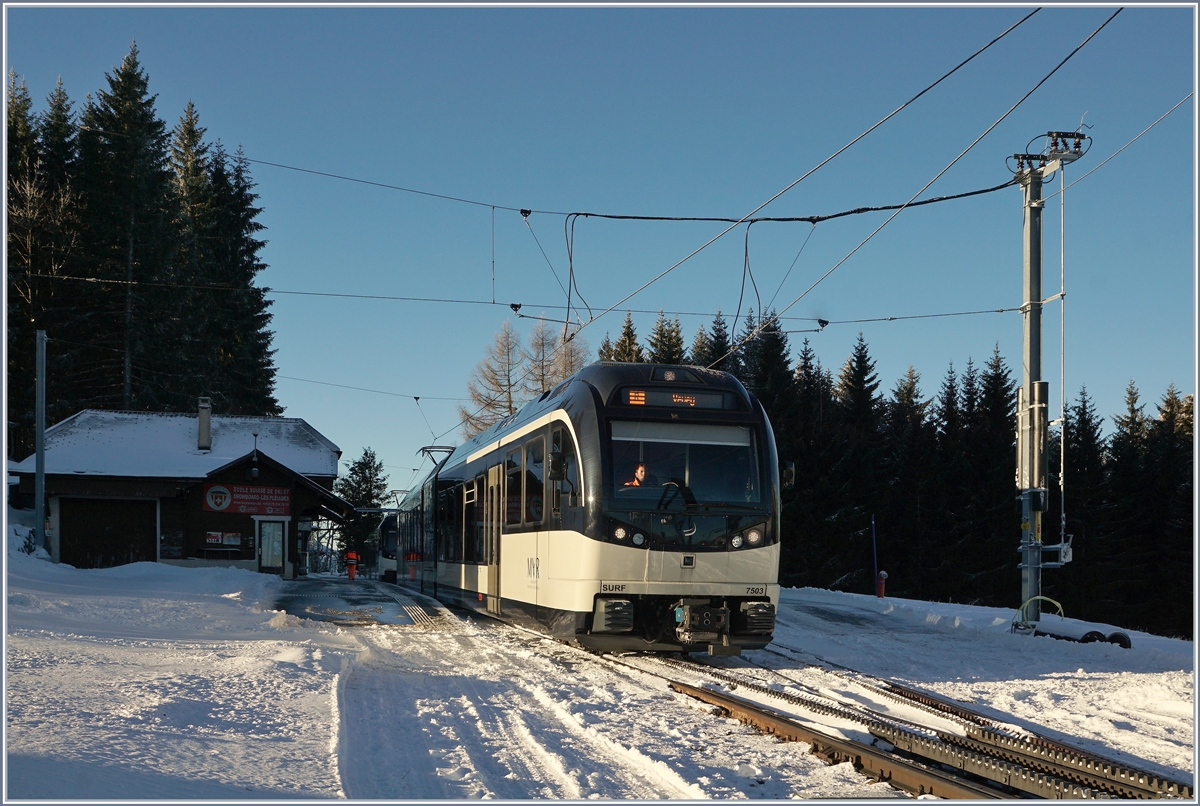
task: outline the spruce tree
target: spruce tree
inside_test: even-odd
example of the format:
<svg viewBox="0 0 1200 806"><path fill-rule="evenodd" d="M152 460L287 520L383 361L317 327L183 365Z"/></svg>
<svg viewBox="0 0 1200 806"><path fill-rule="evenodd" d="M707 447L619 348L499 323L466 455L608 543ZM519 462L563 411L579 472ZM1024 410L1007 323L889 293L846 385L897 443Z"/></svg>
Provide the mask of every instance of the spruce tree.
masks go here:
<svg viewBox="0 0 1200 806"><path fill-rule="evenodd" d="M361 457L350 464L347 475L336 479L333 491L357 508L378 509L383 506L387 494L388 484L383 465L371 448L365 447ZM376 547L372 543L375 527L379 520L379 515L375 513L359 513L355 512L338 528L342 551L353 549L359 554L365 565L373 564Z"/></svg>
<svg viewBox="0 0 1200 806"><path fill-rule="evenodd" d="M724 370L738 377L744 384L749 384L749 379L755 375L757 367L759 339L756 332L758 325L754 310L750 307L745 317L742 331L738 336L735 344L736 350L731 358L736 357L736 361L727 361Z"/></svg>
<svg viewBox="0 0 1200 806"><path fill-rule="evenodd" d="M649 338L649 352L647 358L648 362L662 364L684 364L687 358L680 323L677 316L672 322L667 320L661 309Z"/></svg>
<svg viewBox="0 0 1200 806"><path fill-rule="evenodd" d="M703 327L699 327L695 335L689 352L690 362L696 366L706 367L711 361L711 341L708 336Z"/></svg>
<svg viewBox="0 0 1200 806"><path fill-rule="evenodd" d="M918 374L911 365L905 375L897 382L884 406L883 428L884 434L883 466L887 477L881 511L877 518L879 566L889 573L889 585L898 595L921 598L927 595L925 564L931 560L926 515L932 511L932 479L929 469L933 461L934 442L929 420L929 411L932 401L924 398L920 390Z"/></svg>
<svg viewBox="0 0 1200 806"><path fill-rule="evenodd" d="M697 365L704 366L738 375L740 370L739 357L737 353L730 354L732 347L728 326L719 309L714 318L707 336L708 350L708 356L705 362L696 361Z"/></svg>
<svg viewBox="0 0 1200 806"><path fill-rule="evenodd" d="M1101 533L1104 525L1103 500L1105 440L1101 430L1102 418L1098 417L1084 386L1077 400L1066 409L1063 428L1055 433L1049 457L1050 472L1056 477L1049 489L1048 519L1061 521L1063 498L1066 502L1067 532L1072 538L1073 561L1043 578L1043 592L1062 603L1068 611L1081 619L1094 619L1093 589L1104 582L1096 576L1096 557L1092 543ZM1061 495L1057 477L1061 471L1065 492ZM1065 473L1060 470L1063 466L1059 451L1065 449ZM1047 534L1044 527L1044 542L1059 542Z"/></svg>
<svg viewBox="0 0 1200 806"><path fill-rule="evenodd" d="M32 112L32 101L23 78L18 84L15 70L10 69L7 91L7 161L9 177L32 173L36 159L35 148L34 118Z"/></svg>
<svg viewBox="0 0 1200 806"><path fill-rule="evenodd" d="M832 376L819 362L809 342L804 340L797 362L794 382L796 401L793 431L793 455L780 457L796 461L796 482L794 490L782 492L781 579L791 586L826 586L841 573L832 569L840 552L838 536L831 533L830 524L835 522L843 491L834 471L845 456L833 415Z"/></svg>
<svg viewBox="0 0 1200 806"><path fill-rule="evenodd" d="M643 349L638 342L636 331L632 321L631 312L627 312L620 336L613 347L611 360L620 362L639 363L644 363L646 359Z"/></svg>
<svg viewBox="0 0 1200 806"><path fill-rule="evenodd" d="M796 451L796 389L791 365L790 352L786 334L782 330L773 311L764 321L755 339L753 373L747 373L744 380L762 404L772 424L781 458L792 457Z"/></svg>
<svg viewBox="0 0 1200 806"><path fill-rule="evenodd" d="M611 341L609 334L607 332L598 349L598 359L602 361L613 361L614 346Z"/></svg>
<svg viewBox="0 0 1200 806"><path fill-rule="evenodd" d="M39 171L45 182L47 189L52 192L59 191L71 183L78 157L77 126L71 103L60 77L55 88L47 98L47 109L37 120L37 148Z"/></svg>
<svg viewBox="0 0 1200 806"><path fill-rule="evenodd" d="M160 313L177 311L177 290L172 286L176 239L172 237L175 221L173 189L167 159L168 137L164 123L155 115L154 102L134 44L120 66L106 76L108 88L87 99L81 117L79 173L82 209L84 270L93 278L118 282L80 285L81 304L97 315L91 341L104 358L97 361L93 401L138 410L171 410L172 389L183 374L174 362L177 356L165 337L178 323ZM108 358L114 349L119 353L117 363Z"/></svg>
<svg viewBox="0 0 1200 806"><path fill-rule="evenodd" d="M875 362L870 358L869 350L861 331L852 352L840 371L834 393L841 415L842 421L853 439L867 440L878 431L881 413L881 399L877 393L880 383L875 372Z"/></svg>
<svg viewBox="0 0 1200 806"><path fill-rule="evenodd" d="M259 237L264 227L257 219L261 212L247 160L241 147L230 158L218 141L210 163L210 184L212 188L214 216L211 251L214 262L211 284L226 289L211 291L210 300L220 308L226 328L224 339L217 335L209 337L219 349L209 360L216 360L218 383L228 411L239 414L278 415L283 411L275 395L275 375L271 305L263 289L255 285L256 276L266 268L259 255L266 242ZM210 317L207 323L217 326L223 324Z"/></svg>
<svg viewBox="0 0 1200 806"><path fill-rule="evenodd" d="M7 376L9 447L18 451L15 458L24 458L34 443L33 416L35 331L44 327L40 314L44 303L41 295L42 283L34 276L40 273L41 232L45 217L45 201L34 173L35 141L32 102L23 80L18 84L16 72L10 69L7 90L7 231L6 254L8 288L7 313L7 339L8 359Z"/></svg>
<svg viewBox="0 0 1200 806"><path fill-rule="evenodd" d="M1192 612L1194 534L1193 527L1193 429L1190 414L1190 407L1172 383L1157 406L1156 417L1148 423L1146 446L1146 465L1149 498L1145 514L1148 537L1155 549L1147 564L1136 570L1138 578L1147 586L1147 596L1143 599L1146 609L1141 626L1162 634L1192 639Z"/></svg>
<svg viewBox="0 0 1200 806"><path fill-rule="evenodd" d="M22 458L33 450L35 331L44 329L50 338L47 347L47 419L51 424L76 411L70 407L71 392L90 371L88 363L75 358L84 349L65 340L87 332L88 321L80 316L77 306L79 286L52 277L72 273L69 264L77 250L79 234L76 198L67 175L74 165L74 128L68 99L61 85L49 96L47 112L32 116L27 91L10 76L8 117L10 158L19 161L11 164L7 178L8 372L9 449L11 458Z"/></svg>

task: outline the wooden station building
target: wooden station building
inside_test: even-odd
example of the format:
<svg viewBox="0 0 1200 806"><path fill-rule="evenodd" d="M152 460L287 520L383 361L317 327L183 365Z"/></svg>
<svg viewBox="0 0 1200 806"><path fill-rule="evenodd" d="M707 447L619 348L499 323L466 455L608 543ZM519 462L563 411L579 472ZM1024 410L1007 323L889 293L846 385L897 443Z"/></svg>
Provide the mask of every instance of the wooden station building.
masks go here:
<svg viewBox="0 0 1200 806"><path fill-rule="evenodd" d="M155 561L188 567L233 566L294 578L307 572L308 536L318 520L344 521L354 507L332 491L342 450L300 418L212 415L209 399L201 397L197 414L85 410L47 429L45 437L45 486L47 499L49 551L53 560L82 568L105 567L141 561ZM20 493L33 497L36 456L30 456L9 470L20 477Z"/></svg>

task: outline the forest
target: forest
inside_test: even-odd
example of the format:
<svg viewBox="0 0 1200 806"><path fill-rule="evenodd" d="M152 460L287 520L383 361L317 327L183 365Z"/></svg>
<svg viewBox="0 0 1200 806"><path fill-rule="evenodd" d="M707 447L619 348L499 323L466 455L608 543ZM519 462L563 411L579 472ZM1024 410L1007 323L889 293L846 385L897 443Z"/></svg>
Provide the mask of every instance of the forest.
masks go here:
<svg viewBox="0 0 1200 806"><path fill-rule="evenodd" d="M278 415L269 299L254 279L263 268L260 210L245 155L209 141L190 102L171 131L158 117L135 46L77 113L60 82L40 114L14 72L8 81L8 377L8 456L20 460L34 450L35 331L47 331L47 424L88 408L146 411L193 411L199 396L209 396L219 414ZM884 389L862 334L840 368L823 367L806 339L795 353L771 313L760 323L751 310L735 336L720 313L686 345L679 322L660 315L643 347L628 315L615 343L606 335L597 352L602 360L710 365L734 373L762 402L773 424L781 458L796 462L796 486L783 494L781 584L873 593L875 568L887 571L891 596L1018 608L1020 524L1015 485L1015 379L997 348L981 365L950 366L930 395L913 369ZM1043 572L1043 593L1061 603L1067 615L1172 636L1193 638L1193 398L1170 387L1149 407L1130 380L1124 411L1112 414L1109 431L1083 387L1051 437L1045 543L1072 535L1073 563ZM460 408L466 437L478 432L583 365L582 341L560 344L549 328L535 328L527 349L506 325L468 384L472 406ZM1062 524L1060 488L1068 511Z"/></svg>
<svg viewBox="0 0 1200 806"><path fill-rule="evenodd" d="M913 368L884 391L862 333L840 369L823 367L805 338L795 356L772 313L759 322L751 310L735 340L721 314L687 346L678 320L660 315L643 347L628 314L616 343L606 336L599 349L600 359L711 366L734 373L761 401L772 423L781 459L796 462L796 487L783 493L781 584L874 593L874 568L887 571L887 594L905 598L1018 608L1020 521L1015 482L1016 380L997 347L982 365L950 366L933 394L926 395ZM1043 594L1059 602L1069 617L1098 621L1171 636L1193 638L1193 399L1170 386L1150 412L1132 380L1126 390L1126 409L1114 415L1108 436L1084 387L1067 409L1064 423L1053 429L1049 447L1049 500L1043 523L1043 542L1059 543L1061 534L1072 535L1073 561L1061 568L1043 570ZM1065 450L1063 486L1059 486L1060 451ZM1062 497L1067 501L1065 532L1062 528Z"/></svg>
<svg viewBox="0 0 1200 806"><path fill-rule="evenodd" d="M253 280L263 268L257 198L244 154L207 141L196 110L189 102L173 130L158 118L136 45L106 79L107 87L87 96L78 113L60 82L36 115L26 86L10 71L7 90L8 456L20 460L34 447L36 331L47 332L47 425L87 408L145 411L194 411L200 396L210 397L217 414L279 415L283 410L275 397L270 302Z"/></svg>

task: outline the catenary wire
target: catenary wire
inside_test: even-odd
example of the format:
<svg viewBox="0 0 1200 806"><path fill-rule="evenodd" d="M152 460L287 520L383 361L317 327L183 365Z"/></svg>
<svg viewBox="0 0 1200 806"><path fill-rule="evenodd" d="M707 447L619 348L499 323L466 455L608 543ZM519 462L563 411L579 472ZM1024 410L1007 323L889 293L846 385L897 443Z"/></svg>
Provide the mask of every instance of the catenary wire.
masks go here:
<svg viewBox="0 0 1200 806"><path fill-rule="evenodd" d="M604 311L597 317L593 317L579 328L576 333L599 318L610 312L657 281L725 235L739 224L744 222L854 145L905 108L930 91L1035 14L1040 9L1035 9L1020 20L928 86L814 167L768 199L748 214L657 275Z"/></svg>
<svg viewBox="0 0 1200 806"><path fill-rule="evenodd" d="M819 332L829 325L854 324L937 318L1013 312L1019 311L1021 307L1010 307L1008 308L990 309L914 315L892 316L842 320L820 320L823 324L819 330L784 330L783 333Z"/></svg>
<svg viewBox="0 0 1200 806"><path fill-rule="evenodd" d="M816 229L816 223L814 222L809 232L792 262L768 304L769 309L774 303L774 302L797 262Z"/></svg>
<svg viewBox="0 0 1200 806"><path fill-rule="evenodd" d="M1004 113L946 166L942 169L913 196L914 200L926 190L981 141L1050 78L1120 13L1124 9L1118 9ZM735 345L724 355L719 357L710 366L714 366L735 352L773 323L777 321L780 314L784 313L796 304L852 256L909 206L905 205L898 209L848 253L781 311L761 319L758 326Z"/></svg>
<svg viewBox="0 0 1200 806"><path fill-rule="evenodd" d="M429 429L435 443L437 439L437 436L429 422L420 405L419 397L412 397L424 421Z"/></svg>
<svg viewBox="0 0 1200 806"><path fill-rule="evenodd" d="M1120 148L1096 166L1059 190L1045 197L1042 201L1048 201L1083 180L1102 167L1148 132L1194 95L1194 92L1189 92L1169 110Z"/></svg>
<svg viewBox="0 0 1200 806"><path fill-rule="evenodd" d="M417 396L380 390L322 381L301 378L277 374L276 377L289 380L367 392L399 397L415 399L422 397L428 400L458 401L467 400L468 398L426 396Z"/></svg>
<svg viewBox="0 0 1200 806"><path fill-rule="evenodd" d="M525 224L542 254L556 281L562 291L568 300L568 311L569 309L569 292L563 285L553 265L541 244L529 221L528 215L530 211L522 209L521 213Z"/></svg>

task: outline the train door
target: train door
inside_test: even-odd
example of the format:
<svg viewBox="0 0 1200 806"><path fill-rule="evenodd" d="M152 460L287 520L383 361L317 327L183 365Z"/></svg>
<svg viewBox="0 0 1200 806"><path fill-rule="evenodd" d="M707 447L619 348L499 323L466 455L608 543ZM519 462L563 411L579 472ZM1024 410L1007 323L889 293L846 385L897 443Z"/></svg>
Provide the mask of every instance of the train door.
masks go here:
<svg viewBox="0 0 1200 806"><path fill-rule="evenodd" d="M496 465L487 470L487 491L485 499L485 515L484 519L486 560L488 568L488 591L487 608L489 612L500 614L501 593L500 588L500 545L502 514L505 504L502 487L503 475L503 465Z"/></svg>

